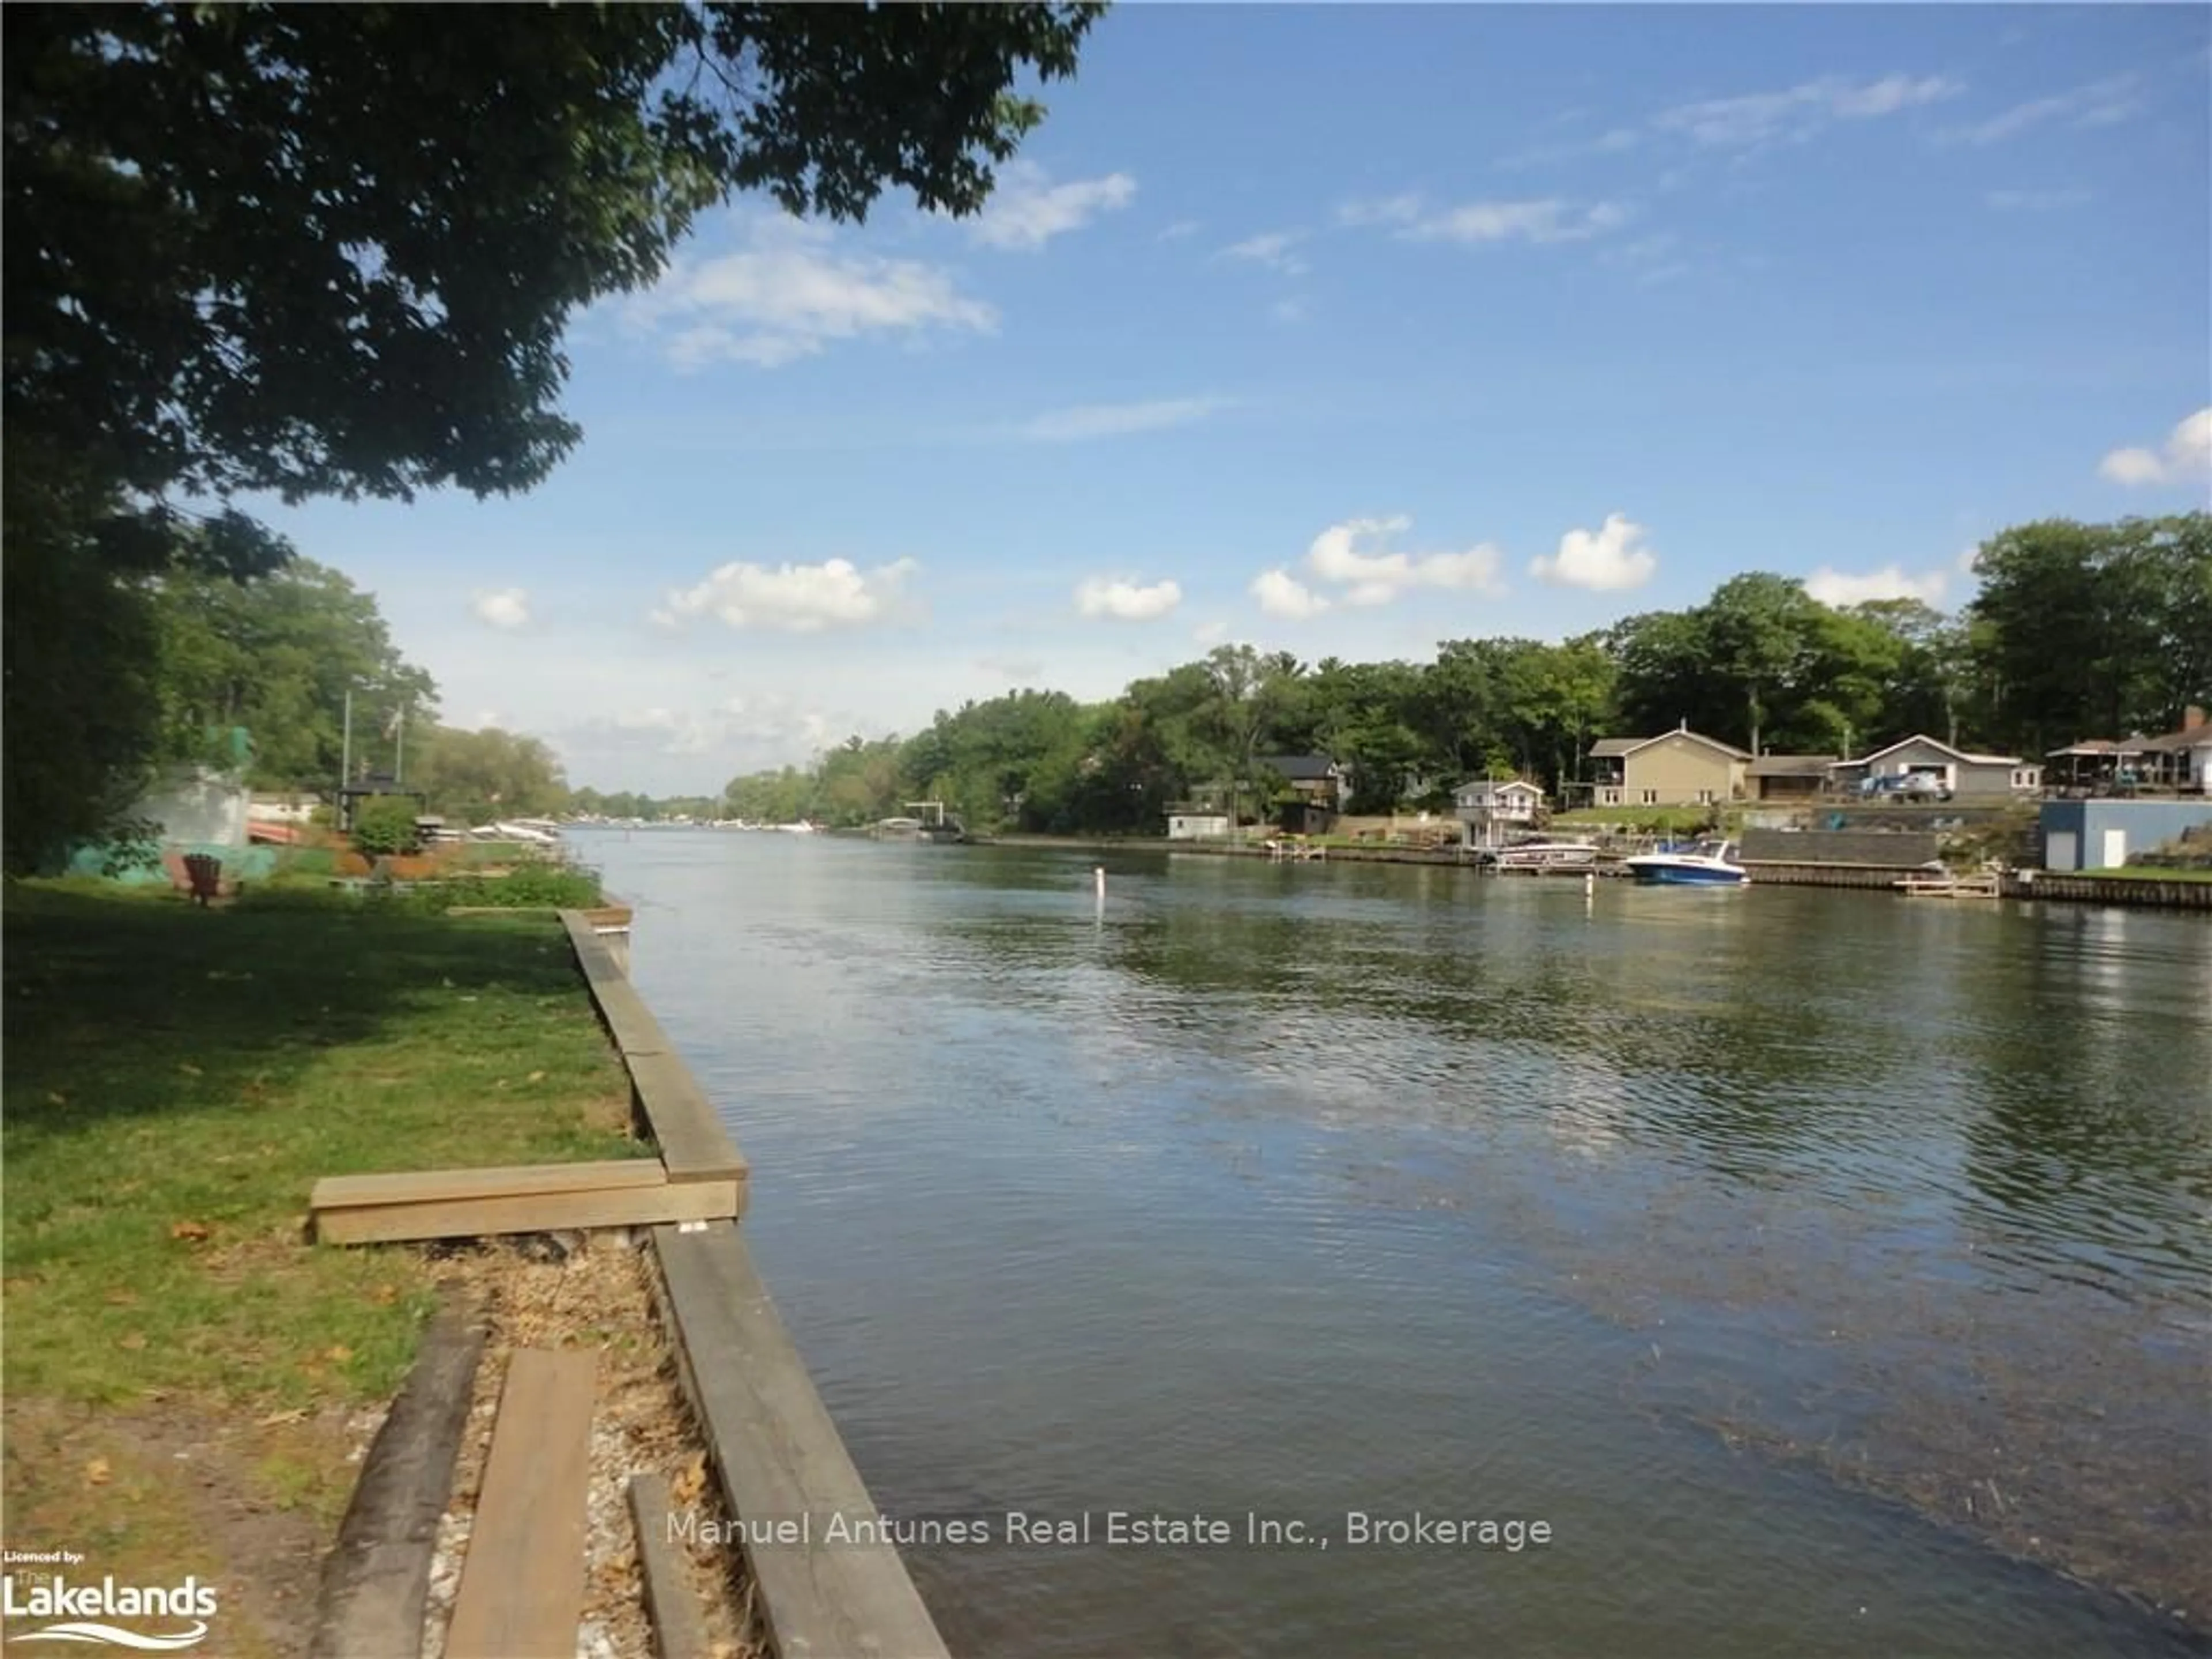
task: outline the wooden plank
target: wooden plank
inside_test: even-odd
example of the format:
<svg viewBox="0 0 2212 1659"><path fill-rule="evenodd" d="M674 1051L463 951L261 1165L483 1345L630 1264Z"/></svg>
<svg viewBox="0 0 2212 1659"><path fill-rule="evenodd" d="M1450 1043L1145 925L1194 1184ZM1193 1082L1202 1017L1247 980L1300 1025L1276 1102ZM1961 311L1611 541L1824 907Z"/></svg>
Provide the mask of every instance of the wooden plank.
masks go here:
<svg viewBox="0 0 2212 1659"><path fill-rule="evenodd" d="M504 1384L445 1649L447 1659L543 1659L574 1653L585 1591L590 1429L596 1389L596 1353L589 1350L523 1350L514 1353Z"/></svg>
<svg viewBox="0 0 2212 1659"><path fill-rule="evenodd" d="M326 1177L318 1181L311 1192L311 1208L316 1212L357 1206L404 1204L540 1194L633 1188L664 1184L666 1175L656 1159L638 1158L569 1164L370 1174Z"/></svg>
<svg viewBox="0 0 2212 1659"><path fill-rule="evenodd" d="M691 1073L679 1056L671 1054L626 1055L636 1097L671 1182L744 1180L747 1164Z"/></svg>
<svg viewBox="0 0 2212 1659"><path fill-rule="evenodd" d="M607 939L598 934L588 918L594 913L565 910L561 915L595 1006L623 1054L668 1053L670 1046L659 1025L635 990Z"/></svg>
<svg viewBox="0 0 2212 1659"><path fill-rule="evenodd" d="M648 1471L631 1477L627 1491L636 1536L646 1604L658 1659L707 1659L708 1644L702 1613L684 1574L683 1562L670 1540L670 1490L665 1477Z"/></svg>
<svg viewBox="0 0 2212 1659"><path fill-rule="evenodd" d="M659 1227L654 1236L661 1285L685 1387L705 1431L730 1514L812 1521L799 1542L747 1541L745 1552L777 1654L783 1659L946 1659L947 1650L895 1548L886 1543L824 1542L834 1516L866 1534L878 1513L734 1227L715 1224L694 1233Z"/></svg>
<svg viewBox="0 0 2212 1659"><path fill-rule="evenodd" d="M415 1655L422 1639L431 1566L441 1522L452 1492L458 1450L470 1409L473 1382L487 1337L478 1308L449 1302L434 1320L407 1380L368 1452L334 1547L325 1561L308 1659L351 1659L370 1654Z"/></svg>
<svg viewBox="0 0 2212 1659"><path fill-rule="evenodd" d="M637 1110L672 1182L738 1181L743 1189L748 1165L696 1081L612 959L606 943L593 933L586 912L562 911L563 921L594 1001L630 1072Z"/></svg>
<svg viewBox="0 0 2212 1659"><path fill-rule="evenodd" d="M625 1057L671 1052L669 1042L659 1024L626 978L591 987L593 1001L618 1050Z"/></svg>
<svg viewBox="0 0 2212 1659"><path fill-rule="evenodd" d="M742 1212L742 1186L735 1180L661 1183L651 1187L345 1207L315 1215L317 1237L325 1243L354 1244L621 1226L645 1226L684 1221L733 1218Z"/></svg>

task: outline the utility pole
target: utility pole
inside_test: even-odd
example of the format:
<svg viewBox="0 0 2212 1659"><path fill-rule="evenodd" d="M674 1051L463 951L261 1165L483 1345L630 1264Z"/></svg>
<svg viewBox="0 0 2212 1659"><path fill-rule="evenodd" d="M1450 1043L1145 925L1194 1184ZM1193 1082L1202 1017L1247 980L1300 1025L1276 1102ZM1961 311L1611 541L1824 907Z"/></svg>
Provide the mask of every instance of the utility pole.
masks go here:
<svg viewBox="0 0 2212 1659"><path fill-rule="evenodd" d="M395 785L404 783L404 725L408 706L403 702L397 717L394 776Z"/></svg>
<svg viewBox="0 0 2212 1659"><path fill-rule="evenodd" d="M337 805L338 826L342 832L350 830L346 790L350 785L350 728L352 702L352 690L349 685L344 692L340 787Z"/></svg>

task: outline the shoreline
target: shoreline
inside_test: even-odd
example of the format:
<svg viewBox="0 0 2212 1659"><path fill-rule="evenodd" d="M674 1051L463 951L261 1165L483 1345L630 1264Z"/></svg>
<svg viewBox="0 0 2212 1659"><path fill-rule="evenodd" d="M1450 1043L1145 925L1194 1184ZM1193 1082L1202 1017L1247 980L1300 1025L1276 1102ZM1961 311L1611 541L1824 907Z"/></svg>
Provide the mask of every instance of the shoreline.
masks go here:
<svg viewBox="0 0 2212 1659"><path fill-rule="evenodd" d="M2005 901L2097 904L2121 908L2212 912L2212 881L2035 872L2008 872L2002 879L1999 897ZM1261 845L1170 841L1161 837L1115 839L1018 835L983 838L967 844L978 848L1096 852L1146 851L1267 860L1270 855ZM1750 886L1817 886L1894 892L1897 881L1927 871L1919 866L1747 861ZM1457 850L1437 851L1407 848L1333 848L1304 863L1395 864L1463 869L1480 875L1491 875ZM1621 879L1619 869L1600 867L1594 873L1608 879ZM1589 872L1571 869L1560 873L1576 877ZM1516 878L1531 872L1516 871L1504 874Z"/></svg>

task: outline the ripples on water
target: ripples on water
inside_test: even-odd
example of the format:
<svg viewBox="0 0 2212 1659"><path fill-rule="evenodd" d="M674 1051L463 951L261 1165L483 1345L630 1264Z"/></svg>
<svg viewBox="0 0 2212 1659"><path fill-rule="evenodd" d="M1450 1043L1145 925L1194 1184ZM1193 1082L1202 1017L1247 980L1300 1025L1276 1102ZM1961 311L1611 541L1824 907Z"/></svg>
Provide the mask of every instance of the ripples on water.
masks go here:
<svg viewBox="0 0 2212 1659"><path fill-rule="evenodd" d="M1540 1559L1249 1555L916 1553L916 1575L971 1653L2045 1653L2165 1650L2166 1636L1971 1547L1966 1534L2056 1559L2091 1577L2207 1606L2204 1393L2212 1182L2212 931L2193 917L1936 906L1798 889L1681 894L1370 866L1276 867L1197 857L1113 857L1103 908L1090 895L1090 860L711 836L651 836L587 849L639 905L636 975L756 1160L756 1245L879 1499L894 1510L1204 1504L1323 1514L1401 1501L1548 1515L1574 1542ZM1796 1469L1808 1466L1909 1500L1966 1531L1932 1533Z"/></svg>

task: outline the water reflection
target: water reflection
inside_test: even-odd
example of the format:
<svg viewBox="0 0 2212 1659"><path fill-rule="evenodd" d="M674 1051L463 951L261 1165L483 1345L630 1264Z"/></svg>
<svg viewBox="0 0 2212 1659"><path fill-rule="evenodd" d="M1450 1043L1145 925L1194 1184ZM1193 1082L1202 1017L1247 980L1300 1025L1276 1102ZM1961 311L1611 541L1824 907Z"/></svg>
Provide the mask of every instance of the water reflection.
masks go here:
<svg viewBox="0 0 2212 1659"><path fill-rule="evenodd" d="M1034 1655L1188 1651L1378 1653L2020 1654L2166 1650L2158 1630L1975 1550L1967 1534L2192 1606L2212 1606L2203 1484L2208 1161L2203 1098L2176 1085L2211 1075L2212 935L2192 918L2128 917L2118 929L2053 907L1932 907L1799 890L1686 895L1373 866L1281 866L1139 853L1083 858L697 836L608 860L615 889L641 900L637 977L757 1161L756 1246L878 1498L909 1510L980 1503L1468 1504L1475 1492L1573 1521L1576 1551L1520 1565L1402 1554L1329 1559L922 1555L915 1570L964 1651ZM1798 1458L1923 1506L1962 1532L1930 1533L1785 1470Z"/></svg>

